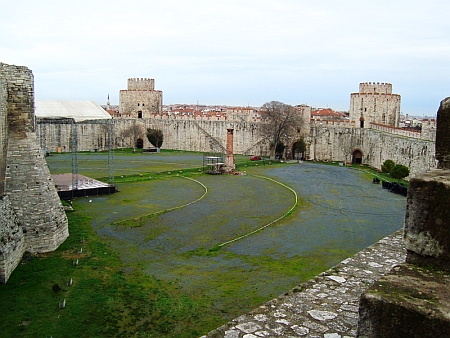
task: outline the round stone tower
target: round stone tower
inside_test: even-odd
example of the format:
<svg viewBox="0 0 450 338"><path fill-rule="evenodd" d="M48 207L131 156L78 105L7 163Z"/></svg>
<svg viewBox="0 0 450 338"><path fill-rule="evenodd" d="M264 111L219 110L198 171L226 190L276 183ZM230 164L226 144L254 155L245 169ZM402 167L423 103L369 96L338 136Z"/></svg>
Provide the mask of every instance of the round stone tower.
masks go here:
<svg viewBox="0 0 450 338"><path fill-rule="evenodd" d="M400 106L401 98L399 94L392 94L392 83L366 82L359 85L359 92L351 94L349 115L350 121L359 127L369 127L371 123L386 125L395 127L399 127L400 113Z"/></svg>

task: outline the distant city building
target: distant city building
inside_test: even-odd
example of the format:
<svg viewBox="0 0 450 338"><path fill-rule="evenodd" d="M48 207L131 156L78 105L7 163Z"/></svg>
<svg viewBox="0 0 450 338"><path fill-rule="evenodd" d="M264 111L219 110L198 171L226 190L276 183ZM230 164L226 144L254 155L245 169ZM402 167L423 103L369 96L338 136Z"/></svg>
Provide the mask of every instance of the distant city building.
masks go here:
<svg viewBox="0 0 450 338"><path fill-rule="evenodd" d="M334 120L332 121L340 120L344 120L348 119L348 115L342 112L335 111L329 108L321 108L311 111L311 119L316 120Z"/></svg>

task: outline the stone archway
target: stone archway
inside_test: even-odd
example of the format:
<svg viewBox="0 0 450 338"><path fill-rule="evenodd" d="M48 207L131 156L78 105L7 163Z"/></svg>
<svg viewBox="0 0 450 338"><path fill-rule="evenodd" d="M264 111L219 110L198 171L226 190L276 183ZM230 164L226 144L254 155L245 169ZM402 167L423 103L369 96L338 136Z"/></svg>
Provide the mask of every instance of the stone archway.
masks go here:
<svg viewBox="0 0 450 338"><path fill-rule="evenodd" d="M361 149L354 149L352 153L352 164L362 164L363 152L362 153Z"/></svg>
<svg viewBox="0 0 450 338"><path fill-rule="evenodd" d="M141 149L143 148L144 142L142 138L139 138L137 139L135 144L136 148Z"/></svg>
<svg viewBox="0 0 450 338"><path fill-rule="evenodd" d="M297 160L304 160L305 154L306 146L304 143L304 141L298 141L294 143L291 148L292 159Z"/></svg>

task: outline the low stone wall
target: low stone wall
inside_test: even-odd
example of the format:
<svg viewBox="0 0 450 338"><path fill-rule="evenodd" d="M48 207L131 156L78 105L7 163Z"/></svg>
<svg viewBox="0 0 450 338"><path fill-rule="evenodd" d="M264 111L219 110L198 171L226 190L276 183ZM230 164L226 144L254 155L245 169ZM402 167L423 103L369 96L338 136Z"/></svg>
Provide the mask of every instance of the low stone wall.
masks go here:
<svg viewBox="0 0 450 338"><path fill-rule="evenodd" d="M246 338L269 337L307 337L334 338L355 337L357 332L360 295L382 276L390 271L394 265L405 263L406 251L403 246L402 231L398 231L371 246L316 277L294 288L283 295L262 305L256 309L233 320L221 327L207 334L202 338Z"/></svg>

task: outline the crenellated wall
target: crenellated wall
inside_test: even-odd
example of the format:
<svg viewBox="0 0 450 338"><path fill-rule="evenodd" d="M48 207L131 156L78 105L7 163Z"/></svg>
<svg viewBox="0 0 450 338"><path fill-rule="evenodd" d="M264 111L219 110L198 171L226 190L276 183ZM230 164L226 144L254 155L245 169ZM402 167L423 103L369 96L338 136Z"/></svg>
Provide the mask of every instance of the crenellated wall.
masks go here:
<svg viewBox="0 0 450 338"><path fill-rule="evenodd" d="M1 199L0 212L0 282L6 283L12 271L17 265L25 251L34 252L45 252L55 250L68 236L68 222L49 170L41 151L35 132L34 103L34 89L33 74L28 68L0 63L0 172Z"/></svg>

